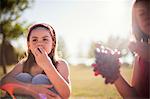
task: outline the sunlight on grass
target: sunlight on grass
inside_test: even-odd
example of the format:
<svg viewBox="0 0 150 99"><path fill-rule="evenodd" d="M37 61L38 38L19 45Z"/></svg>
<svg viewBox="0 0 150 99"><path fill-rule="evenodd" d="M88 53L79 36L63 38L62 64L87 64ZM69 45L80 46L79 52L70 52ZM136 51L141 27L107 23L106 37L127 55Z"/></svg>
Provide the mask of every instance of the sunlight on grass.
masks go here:
<svg viewBox="0 0 150 99"><path fill-rule="evenodd" d="M71 74L72 90L72 95L71 99L76 99L74 98L81 99L86 99L84 98L89 99L121 99L121 97L114 86L114 85L107 84L109 85L104 84L104 79L100 76L95 77L92 68L88 67L80 66L74 66L73 68L73 66L69 69L71 69ZM123 75L128 81L129 82L131 74L131 68L127 68L123 67L122 66L121 71Z"/></svg>

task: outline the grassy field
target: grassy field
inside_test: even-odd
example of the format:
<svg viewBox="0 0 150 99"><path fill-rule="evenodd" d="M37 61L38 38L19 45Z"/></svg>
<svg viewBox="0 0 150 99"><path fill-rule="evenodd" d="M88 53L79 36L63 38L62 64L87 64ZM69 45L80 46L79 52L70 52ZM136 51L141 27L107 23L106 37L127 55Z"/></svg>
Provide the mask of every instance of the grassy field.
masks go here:
<svg viewBox="0 0 150 99"><path fill-rule="evenodd" d="M120 95L119 94L114 86L115 85L113 85L107 84L109 85L104 84L104 79L100 76L95 77L93 72L92 69L93 68L81 66L75 66L70 68L71 72L72 91L72 95L71 99L121 99ZM125 79L129 82L130 80L131 72L131 68L121 68L122 75L123 75Z"/></svg>
<svg viewBox="0 0 150 99"><path fill-rule="evenodd" d="M99 76L95 77L93 72L92 69L92 68L81 65L77 65L79 66L71 66L70 69L71 76L72 90L71 98L69 99L122 99L121 97L114 86L109 84L108 85L104 84L104 80L103 78ZM127 68L123 67L121 68L121 72L124 77L128 82L130 81L131 73L131 68ZM0 67L0 79L2 76L2 70ZM9 67L9 71L10 70L14 67Z"/></svg>

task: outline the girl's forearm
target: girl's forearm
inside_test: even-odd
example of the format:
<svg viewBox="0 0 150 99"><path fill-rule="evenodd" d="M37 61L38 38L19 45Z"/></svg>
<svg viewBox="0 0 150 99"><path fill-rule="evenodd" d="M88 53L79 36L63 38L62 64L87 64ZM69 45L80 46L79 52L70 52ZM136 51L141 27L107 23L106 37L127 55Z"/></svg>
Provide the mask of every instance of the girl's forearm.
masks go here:
<svg viewBox="0 0 150 99"><path fill-rule="evenodd" d="M70 86L66 80L60 75L56 69L51 66L49 66L50 69L45 68L44 70L46 74L51 81L54 86L58 92L62 97L62 98L66 99L69 98L70 94Z"/></svg>
<svg viewBox="0 0 150 99"><path fill-rule="evenodd" d="M9 84L12 84L11 88L12 87L13 87L14 93L16 94L23 95L27 95L34 96L37 94L35 92L31 90L31 88L32 84L28 83L24 83L15 79L16 78L10 77L6 77L8 78L4 78L3 77L1 86Z"/></svg>
<svg viewBox="0 0 150 99"><path fill-rule="evenodd" d="M129 99L127 98L131 99L135 99L133 98L137 97L137 95L136 90L127 83L121 75L118 76L120 77L116 80L114 84L115 84L115 86L120 94L124 99Z"/></svg>
<svg viewBox="0 0 150 99"><path fill-rule="evenodd" d="M21 84L23 83L17 80L13 77L4 77L3 79L2 77L1 84L2 85L9 83L17 83Z"/></svg>

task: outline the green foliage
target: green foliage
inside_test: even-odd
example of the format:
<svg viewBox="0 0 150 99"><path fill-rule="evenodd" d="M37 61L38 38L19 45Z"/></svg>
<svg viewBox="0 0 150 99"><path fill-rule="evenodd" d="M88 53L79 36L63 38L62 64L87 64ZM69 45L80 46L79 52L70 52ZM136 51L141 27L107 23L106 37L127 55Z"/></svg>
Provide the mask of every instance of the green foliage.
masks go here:
<svg viewBox="0 0 150 99"><path fill-rule="evenodd" d="M15 23L17 24L12 25L12 22L11 21L4 23L2 26L3 33L2 31L3 37L5 34L6 39L10 39L9 40L18 38L21 34L22 35L24 30L21 24L19 23Z"/></svg>
<svg viewBox="0 0 150 99"><path fill-rule="evenodd" d="M2 65L4 73L7 73L6 66L6 65L10 65L17 61L18 58L17 57L16 58L17 54L14 49L12 45L11 47L10 40L15 39L16 39L23 34L24 31L26 27L23 27L23 26L25 22L22 22L18 20L23 12L24 12L25 9L29 8L30 5L33 0L0 0L0 17L1 15L0 20L0 37L2 37L1 43L0 46L1 46L0 49L0 64Z"/></svg>
<svg viewBox="0 0 150 99"><path fill-rule="evenodd" d="M28 2L32 0L0 0L1 10L0 8L1 22L4 21L11 20L9 21L14 21L19 18L22 13L25 9L29 7L29 3L31 2Z"/></svg>
<svg viewBox="0 0 150 99"><path fill-rule="evenodd" d="M22 27L24 23L25 22L20 22L16 19L20 18L21 15L25 9L29 8L30 1L31 2L33 1L27 0L0 0L1 9L0 10L0 34L3 35L4 38L9 39L13 39L18 37L23 34L24 28Z"/></svg>

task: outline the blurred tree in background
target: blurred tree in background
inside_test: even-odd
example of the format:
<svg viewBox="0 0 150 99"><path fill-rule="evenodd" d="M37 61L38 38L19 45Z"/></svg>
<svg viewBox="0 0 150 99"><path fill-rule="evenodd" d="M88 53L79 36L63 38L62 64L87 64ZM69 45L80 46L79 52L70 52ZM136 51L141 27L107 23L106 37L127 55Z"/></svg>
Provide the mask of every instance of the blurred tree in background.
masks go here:
<svg viewBox="0 0 150 99"><path fill-rule="evenodd" d="M87 57L90 58L94 58L95 56L95 49L96 47L95 46L96 42L92 41L89 47L88 53Z"/></svg>
<svg viewBox="0 0 150 99"><path fill-rule="evenodd" d="M109 36L108 41L107 39L106 46L107 46L112 49L117 49L121 51L122 50L128 48L129 37L128 39L128 37L124 38L122 38L115 36Z"/></svg>
<svg viewBox="0 0 150 99"><path fill-rule="evenodd" d="M66 44L62 36L59 36L58 39L58 44L57 48L58 56L64 59L67 59L69 56L69 54L66 47Z"/></svg>
<svg viewBox="0 0 150 99"><path fill-rule="evenodd" d="M130 37L123 38L112 36L110 36L107 41L105 45L110 48L113 49L119 49L117 50L121 51L121 53L122 57L126 56L129 52L128 48L129 38Z"/></svg>
<svg viewBox="0 0 150 99"><path fill-rule="evenodd" d="M32 0L0 0L0 66L4 67L3 68L3 72L7 74L6 65L10 65L16 62L17 62L17 55L15 51L13 46L11 45L10 41L14 39L16 39L20 36L24 34L23 33L26 27L24 27L22 26L26 23L24 22L19 22L18 20L23 12L25 11L25 9L29 8L31 3L34 1Z"/></svg>
<svg viewBox="0 0 150 99"><path fill-rule="evenodd" d="M119 49L117 50L121 51L122 56L123 56L127 55L129 51L128 50L128 46L129 38L122 38L111 35L111 37L110 35L106 42L99 41L103 46L113 49ZM90 46L89 47L88 54L88 58L94 58L95 57L94 53L95 47L96 42L91 42Z"/></svg>

